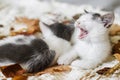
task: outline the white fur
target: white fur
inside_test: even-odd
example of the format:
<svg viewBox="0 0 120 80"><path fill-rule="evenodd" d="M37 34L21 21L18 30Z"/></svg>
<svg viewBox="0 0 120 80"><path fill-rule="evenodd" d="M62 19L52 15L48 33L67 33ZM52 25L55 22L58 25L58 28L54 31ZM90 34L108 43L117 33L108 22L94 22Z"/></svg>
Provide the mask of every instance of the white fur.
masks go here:
<svg viewBox="0 0 120 80"><path fill-rule="evenodd" d="M55 58L53 63L56 63L56 61L58 58L60 56L66 52L71 48L70 42L67 41L61 38L59 38L52 33L52 31L41 22L40 24L41 30L43 34L44 40L48 45L51 50L55 50L56 54Z"/></svg>
<svg viewBox="0 0 120 80"><path fill-rule="evenodd" d="M85 14L79 18L75 23L75 29L74 33L72 37L72 41L74 44L73 48L68 52L65 54L61 56L60 57L58 60L58 64L70 64L70 62L72 66L81 67L79 68L85 69L94 68L99 64L103 62L110 54L111 50L111 45L109 41L108 30L108 28L104 27L104 25L100 19L94 20L92 19L92 15L90 14ZM88 32L87 36L81 39L79 39L79 35L81 34L80 28L79 30L78 26L82 27L82 28L87 30ZM78 56L78 60L77 58ZM79 23L81 24L78 24Z"/></svg>
<svg viewBox="0 0 120 80"><path fill-rule="evenodd" d="M6 66L10 65L15 64L15 63L9 60L10 61L7 60L2 61L4 62L0 62L0 66Z"/></svg>

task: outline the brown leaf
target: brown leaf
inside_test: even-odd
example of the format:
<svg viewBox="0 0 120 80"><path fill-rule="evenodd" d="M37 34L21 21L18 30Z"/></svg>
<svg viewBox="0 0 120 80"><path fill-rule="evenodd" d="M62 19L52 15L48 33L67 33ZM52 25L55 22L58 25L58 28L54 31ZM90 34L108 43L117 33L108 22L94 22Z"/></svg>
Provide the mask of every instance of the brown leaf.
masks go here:
<svg viewBox="0 0 120 80"><path fill-rule="evenodd" d="M27 80L28 76L25 76L22 75L18 76L14 76L12 80Z"/></svg>
<svg viewBox="0 0 120 80"><path fill-rule="evenodd" d="M15 23L11 26L13 26L10 34L13 36L20 34L29 35L33 34L37 32L40 32L39 24L39 20L37 19L30 19L23 17L19 17L21 18L16 18L16 20L12 23ZM17 25L25 24L27 27L28 28L20 28L20 29L16 31L14 28L14 25L18 24Z"/></svg>
<svg viewBox="0 0 120 80"><path fill-rule="evenodd" d="M111 75L120 68L120 62L118 63L107 71L105 75L106 77L107 75L107 77Z"/></svg>
<svg viewBox="0 0 120 80"><path fill-rule="evenodd" d="M120 54L120 41L112 47L112 54Z"/></svg>
<svg viewBox="0 0 120 80"><path fill-rule="evenodd" d="M112 51L112 52L117 60L120 61L120 40L118 43L113 46Z"/></svg>
<svg viewBox="0 0 120 80"><path fill-rule="evenodd" d="M113 36L119 34L120 30L120 25L116 24L113 24L110 29L110 35Z"/></svg>
<svg viewBox="0 0 120 80"><path fill-rule="evenodd" d="M6 37L7 36L1 35L0 34L0 39L2 39Z"/></svg>
<svg viewBox="0 0 120 80"><path fill-rule="evenodd" d="M63 72L70 71L72 69L68 66L63 65L61 66L57 66L51 67L47 69L36 74L37 76L47 73L51 73L52 74L56 72Z"/></svg>
<svg viewBox="0 0 120 80"><path fill-rule="evenodd" d="M97 71L96 73L100 74L101 75L105 75L107 71L111 69L110 67L104 67L104 68Z"/></svg>
<svg viewBox="0 0 120 80"><path fill-rule="evenodd" d="M120 54L119 53L115 53L114 55L117 60L120 61Z"/></svg>
<svg viewBox="0 0 120 80"><path fill-rule="evenodd" d="M24 71L21 66L19 64L15 64L13 65L12 65L0 67L1 71L4 75L4 76L8 78L9 77L13 77L17 75L23 75L21 74L25 73L25 69Z"/></svg>

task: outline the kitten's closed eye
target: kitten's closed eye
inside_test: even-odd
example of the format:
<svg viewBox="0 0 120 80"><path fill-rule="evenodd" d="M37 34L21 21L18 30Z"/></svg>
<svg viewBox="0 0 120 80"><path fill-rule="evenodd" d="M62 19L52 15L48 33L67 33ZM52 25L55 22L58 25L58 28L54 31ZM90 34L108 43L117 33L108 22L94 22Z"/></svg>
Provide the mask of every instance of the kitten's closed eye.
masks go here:
<svg viewBox="0 0 120 80"><path fill-rule="evenodd" d="M94 13L96 14L93 14L93 16L98 17L102 16L98 13Z"/></svg>
<svg viewBox="0 0 120 80"><path fill-rule="evenodd" d="M101 15L97 13L96 13L94 14L93 15L93 20L95 20L101 17Z"/></svg>

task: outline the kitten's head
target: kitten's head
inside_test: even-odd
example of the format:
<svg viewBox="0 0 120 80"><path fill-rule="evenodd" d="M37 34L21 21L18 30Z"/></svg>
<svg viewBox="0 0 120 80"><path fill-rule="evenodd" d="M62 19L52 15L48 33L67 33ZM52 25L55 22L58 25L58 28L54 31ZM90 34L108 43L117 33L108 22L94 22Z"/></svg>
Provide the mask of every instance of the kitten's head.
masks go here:
<svg viewBox="0 0 120 80"><path fill-rule="evenodd" d="M109 13L104 15L101 15L97 13L88 12L84 11L87 12L81 16L75 23L75 28L79 28L80 32L81 32L79 36L80 36L81 39L85 37L91 32L96 30L101 29L101 30L104 29L104 31L107 31L109 27L113 24L114 18L114 14L113 13Z"/></svg>

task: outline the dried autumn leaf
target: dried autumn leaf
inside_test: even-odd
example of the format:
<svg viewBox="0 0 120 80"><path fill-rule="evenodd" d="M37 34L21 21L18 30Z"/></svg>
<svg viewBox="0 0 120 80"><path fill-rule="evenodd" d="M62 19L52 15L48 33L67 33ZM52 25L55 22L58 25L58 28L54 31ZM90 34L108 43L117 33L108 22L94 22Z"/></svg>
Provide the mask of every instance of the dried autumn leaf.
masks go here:
<svg viewBox="0 0 120 80"><path fill-rule="evenodd" d="M37 76L47 73L51 73L52 74L56 72L63 72L70 71L72 69L68 66L66 66L62 65L64 66L59 66L51 67L47 69L36 74Z"/></svg>
<svg viewBox="0 0 120 80"><path fill-rule="evenodd" d="M28 76L25 76L22 75L18 76L14 76L12 80L27 80Z"/></svg>
<svg viewBox="0 0 120 80"><path fill-rule="evenodd" d="M97 71L96 73L100 74L101 75L105 75L106 72L112 68L108 67L104 67L104 68Z"/></svg>
<svg viewBox="0 0 120 80"><path fill-rule="evenodd" d="M16 18L15 22L14 20L12 27L13 26L11 30L11 33L9 33L13 36L20 34L29 35L33 34L37 32L40 32L39 24L39 20L37 19L31 19L20 17L22 18ZM15 30L14 26L16 25L18 26L18 25L22 26L20 25L25 25L27 27L23 27L23 26L18 30Z"/></svg>
<svg viewBox="0 0 120 80"><path fill-rule="evenodd" d="M120 60L120 40L118 43L113 46L112 51L112 55L113 53L115 57L119 62Z"/></svg>
<svg viewBox="0 0 120 80"><path fill-rule="evenodd" d="M120 25L116 24L113 24L110 29L110 35L112 36L117 35L120 31Z"/></svg>
<svg viewBox="0 0 120 80"><path fill-rule="evenodd" d="M1 35L0 34L0 39L2 39L6 37L7 36Z"/></svg>
<svg viewBox="0 0 120 80"><path fill-rule="evenodd" d="M4 75L4 76L8 78L9 77L13 77L17 75L23 75L21 74L25 73L25 69L24 71L21 66L19 64L15 64L13 65L12 65L0 67L1 71Z"/></svg>
<svg viewBox="0 0 120 80"><path fill-rule="evenodd" d="M112 50L112 54L116 54L114 53L120 54L120 40L118 43L113 46Z"/></svg>
<svg viewBox="0 0 120 80"><path fill-rule="evenodd" d="M107 77L111 75L117 70L120 68L120 61L119 63L112 67L113 68L106 67L102 69L97 71L97 73L103 75L107 76Z"/></svg>
<svg viewBox="0 0 120 80"><path fill-rule="evenodd" d="M118 63L106 72L105 76L107 76L107 77L111 75L117 70L120 68L120 62Z"/></svg>
<svg viewBox="0 0 120 80"><path fill-rule="evenodd" d="M120 61L120 54L119 53L115 53L114 55L117 60Z"/></svg>

